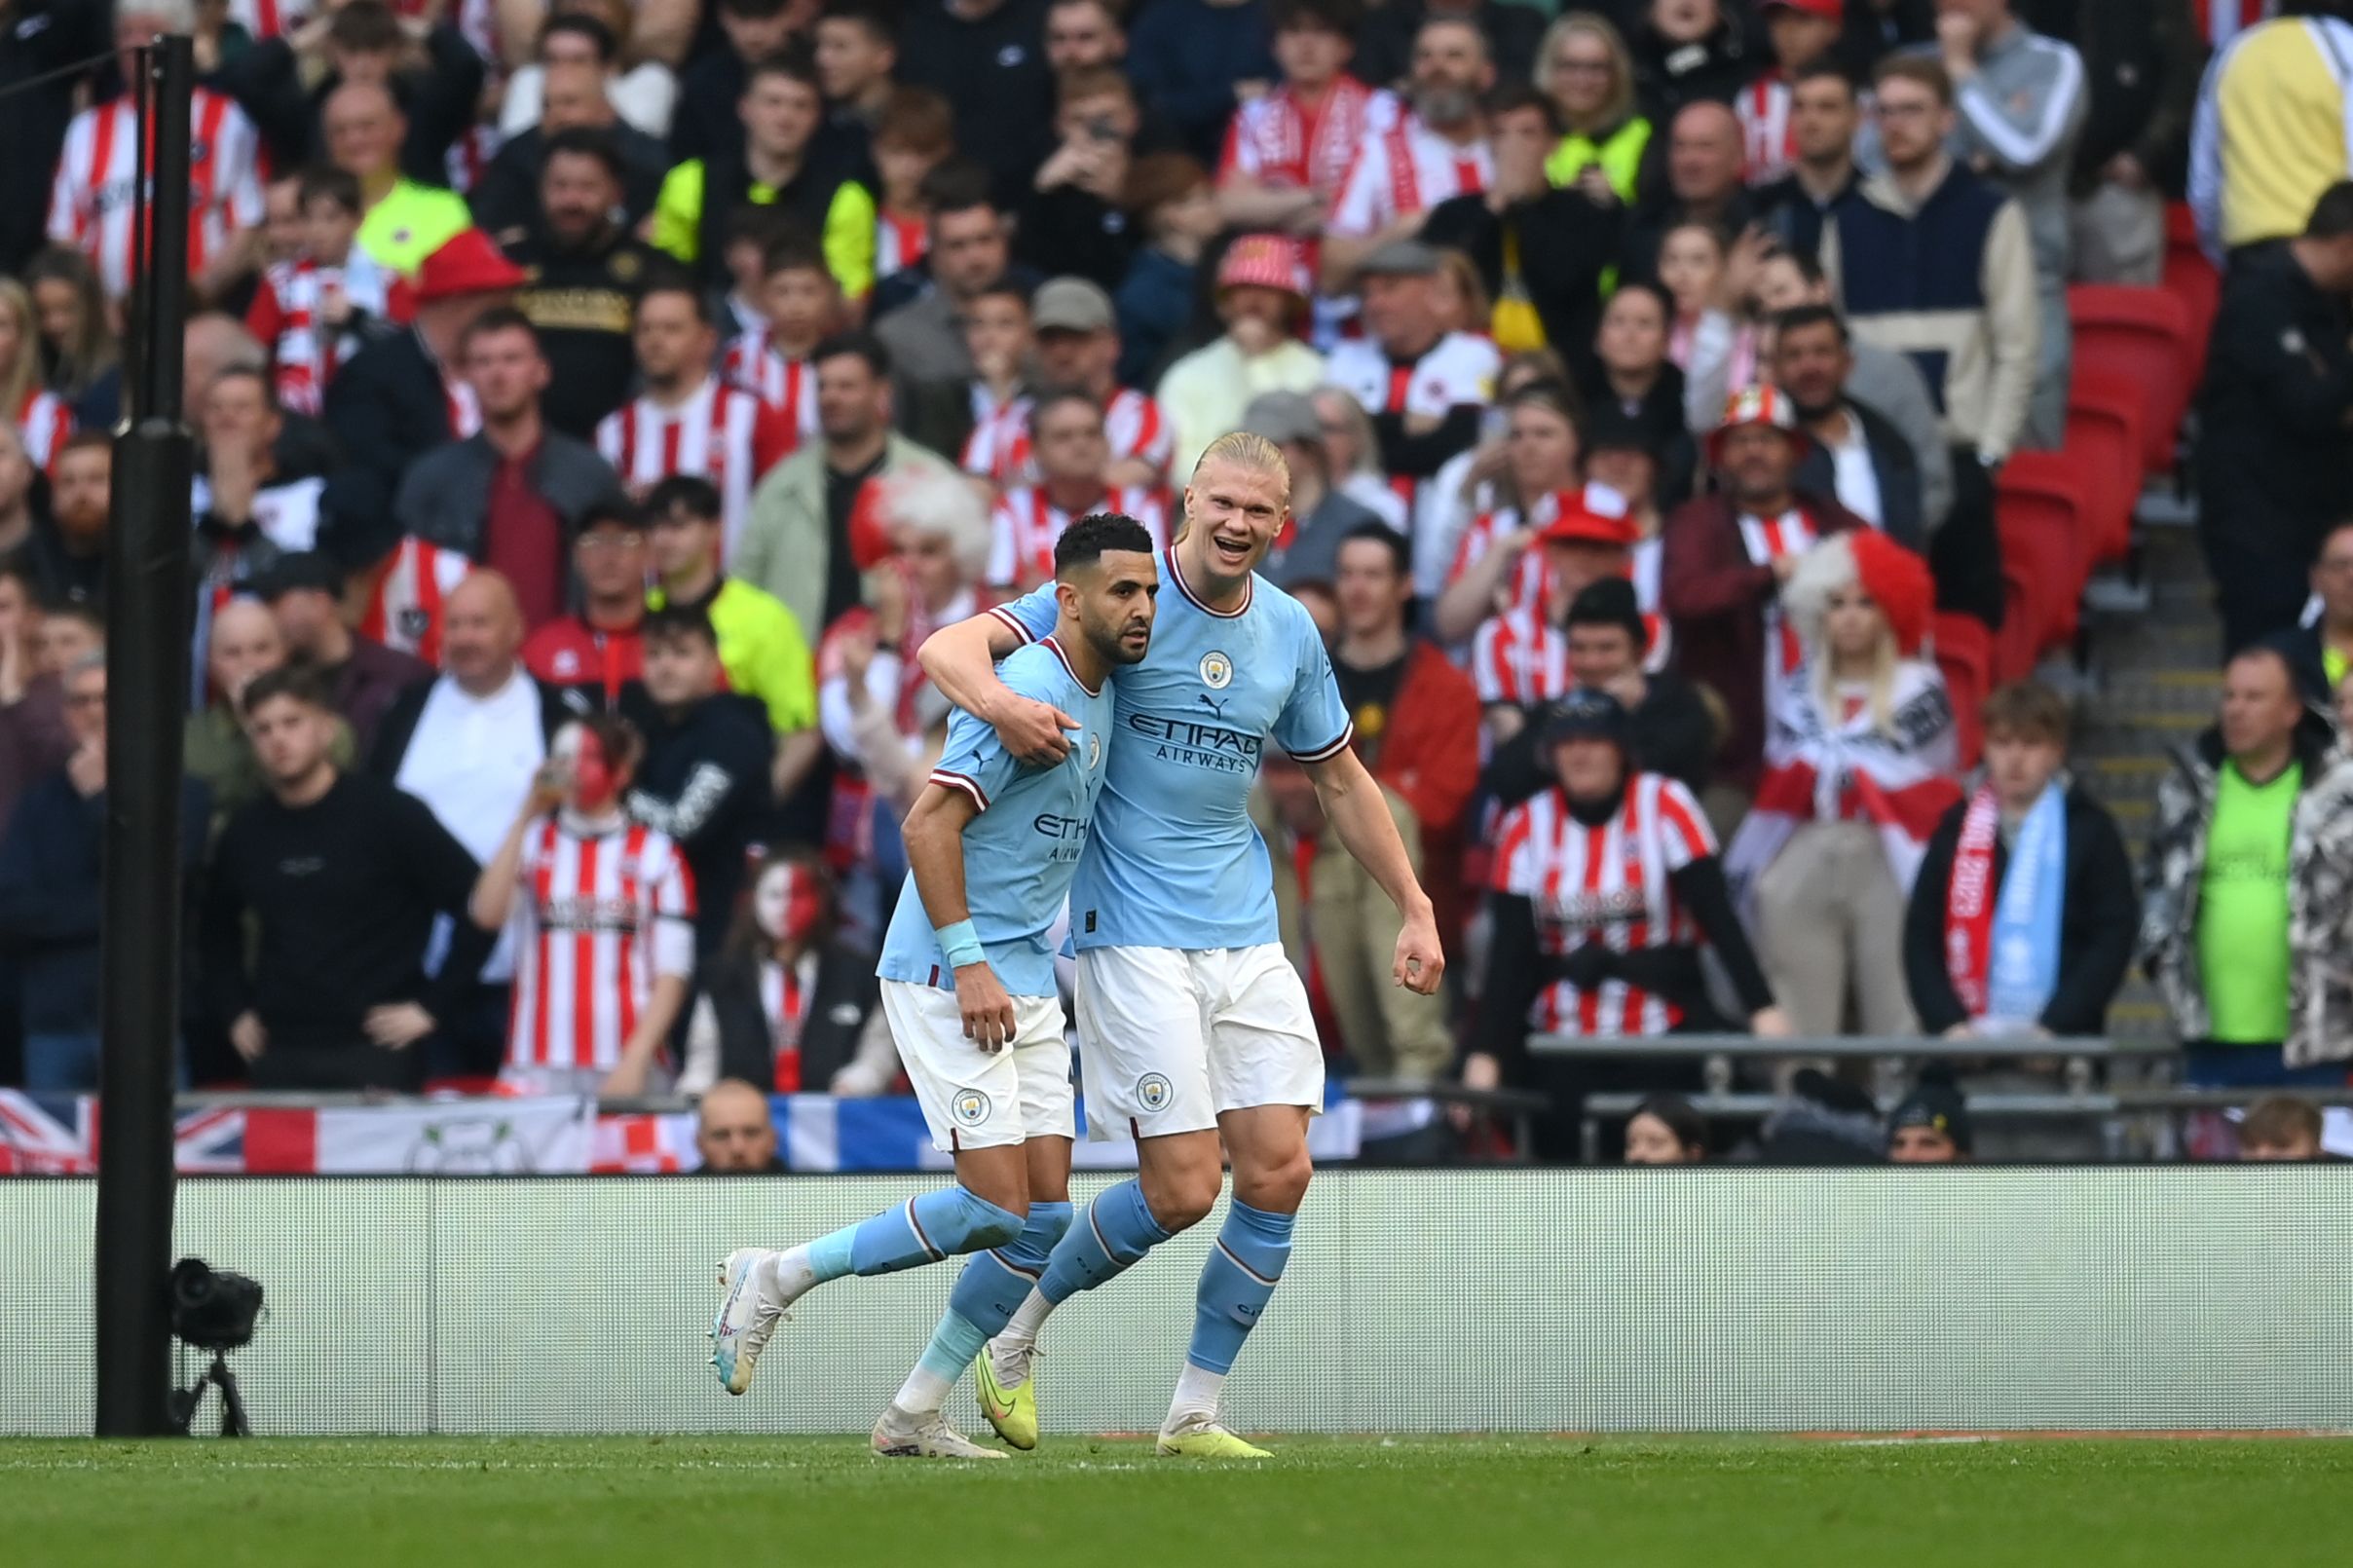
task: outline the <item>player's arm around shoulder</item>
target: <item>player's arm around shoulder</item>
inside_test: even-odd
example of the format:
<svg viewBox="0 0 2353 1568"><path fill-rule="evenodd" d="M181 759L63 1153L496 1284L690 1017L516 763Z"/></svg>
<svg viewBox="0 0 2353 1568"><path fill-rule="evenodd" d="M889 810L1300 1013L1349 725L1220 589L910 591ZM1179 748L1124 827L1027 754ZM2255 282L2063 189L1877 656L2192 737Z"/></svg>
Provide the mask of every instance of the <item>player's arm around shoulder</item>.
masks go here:
<svg viewBox="0 0 2353 1568"><path fill-rule="evenodd" d="M1000 677L997 662L1050 632L1057 617L1051 586L933 632L918 651L918 661L929 679L954 705L995 728L1009 754L1035 766L1059 763L1070 750L1066 731L1077 727L1063 709L1011 691Z"/></svg>

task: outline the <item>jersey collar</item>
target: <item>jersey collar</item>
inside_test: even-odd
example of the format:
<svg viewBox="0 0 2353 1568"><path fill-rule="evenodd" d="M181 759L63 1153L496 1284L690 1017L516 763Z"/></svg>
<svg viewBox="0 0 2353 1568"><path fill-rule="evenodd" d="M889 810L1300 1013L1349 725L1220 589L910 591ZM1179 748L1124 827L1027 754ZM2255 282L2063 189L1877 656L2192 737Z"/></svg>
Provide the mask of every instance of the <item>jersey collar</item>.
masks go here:
<svg viewBox="0 0 2353 1568"><path fill-rule="evenodd" d="M1071 678L1090 698L1102 696L1101 687L1090 687L1077 675L1065 652L1054 635L1050 634L1042 640L1044 646L1051 651Z"/></svg>
<svg viewBox="0 0 2353 1568"><path fill-rule="evenodd" d="M1207 615L1220 618L1239 618L1249 611L1254 594L1254 573L1245 579L1245 593L1242 604L1234 610L1223 611L1213 608L1192 591L1186 581L1177 558L1177 549L1174 543L1165 550L1165 558L1172 577L1180 594L1190 603Z"/></svg>

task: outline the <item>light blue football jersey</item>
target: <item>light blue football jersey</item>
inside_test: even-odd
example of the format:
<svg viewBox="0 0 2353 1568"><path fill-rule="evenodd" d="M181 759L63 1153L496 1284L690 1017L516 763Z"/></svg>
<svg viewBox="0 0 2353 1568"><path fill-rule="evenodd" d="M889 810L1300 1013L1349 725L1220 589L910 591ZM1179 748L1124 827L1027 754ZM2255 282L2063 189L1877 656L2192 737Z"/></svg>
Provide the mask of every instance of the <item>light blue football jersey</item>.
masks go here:
<svg viewBox="0 0 2353 1568"><path fill-rule="evenodd" d="M1279 941L1269 852L1248 814L1248 799L1268 740L1304 763L1329 759L1349 744L1353 728L1318 629L1304 606L1254 574L1243 609L1230 614L1210 611L1187 591L1173 549L1162 553L1164 583L1145 659L1115 671L1116 733L1104 789L1070 895L1074 947L1153 947L1199 950L1255 946ZM1057 614L1050 586L994 611L1006 624L1034 639L1051 631Z"/></svg>
<svg viewBox="0 0 2353 1568"><path fill-rule="evenodd" d="M1108 690L1091 694L1077 680L1051 636L1020 650L999 666L998 675L1012 691L1058 707L1081 724L1062 764L1043 768L1025 765L1007 755L993 728L960 710L952 711L947 742L930 781L965 791L982 808L961 834L969 917L1000 983L1011 996L1058 995L1048 931L1056 922L1079 866L1114 748L1114 702ZM906 879L887 930L877 973L882 978L952 989L954 983L911 873Z"/></svg>

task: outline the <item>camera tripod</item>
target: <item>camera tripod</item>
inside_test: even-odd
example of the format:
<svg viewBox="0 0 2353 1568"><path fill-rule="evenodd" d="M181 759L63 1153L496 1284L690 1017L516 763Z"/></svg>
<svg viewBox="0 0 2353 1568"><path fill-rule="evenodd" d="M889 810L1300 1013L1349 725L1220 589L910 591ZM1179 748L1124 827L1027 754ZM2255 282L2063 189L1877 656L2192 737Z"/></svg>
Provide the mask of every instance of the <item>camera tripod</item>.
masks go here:
<svg viewBox="0 0 2353 1568"><path fill-rule="evenodd" d="M207 1385L218 1388L222 1403L220 1436L224 1437L251 1437L251 1429L237 1381L227 1363L225 1351L215 1349L209 1365L191 1388L183 1390L175 1388L170 1396L169 1416L181 1435L188 1435Z"/></svg>

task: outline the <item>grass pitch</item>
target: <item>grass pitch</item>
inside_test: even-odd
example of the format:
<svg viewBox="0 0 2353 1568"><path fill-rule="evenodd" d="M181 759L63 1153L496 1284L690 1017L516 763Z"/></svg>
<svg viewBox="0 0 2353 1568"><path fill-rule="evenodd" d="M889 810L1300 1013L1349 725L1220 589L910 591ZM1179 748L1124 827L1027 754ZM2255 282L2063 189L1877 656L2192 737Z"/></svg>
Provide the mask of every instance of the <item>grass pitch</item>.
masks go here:
<svg viewBox="0 0 2353 1568"><path fill-rule="evenodd" d="M1835 1565L1880 1561L1920 1568L1945 1564L2344 1564L2353 1524L2353 1443L2330 1439L2067 1439L1863 1444L1766 1438L1664 1439L1535 1437L1287 1438L1271 1464L1212 1470L1153 1458L1147 1442L1064 1437L1000 1466L873 1460L861 1438L467 1438L147 1443L0 1441L0 1561L30 1568L195 1560L226 1568L402 1565L774 1564L780 1568L1026 1564L1106 1568L1551 1564Z"/></svg>

